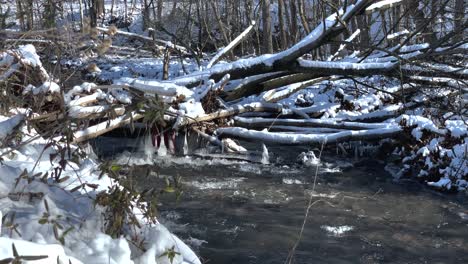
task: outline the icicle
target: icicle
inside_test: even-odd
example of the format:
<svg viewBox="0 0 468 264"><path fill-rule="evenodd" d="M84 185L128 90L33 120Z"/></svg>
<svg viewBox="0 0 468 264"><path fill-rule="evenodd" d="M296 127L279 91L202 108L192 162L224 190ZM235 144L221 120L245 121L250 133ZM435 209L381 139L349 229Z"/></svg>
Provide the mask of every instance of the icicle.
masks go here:
<svg viewBox="0 0 468 264"><path fill-rule="evenodd" d="M360 157L363 157L365 149L365 146L363 146L361 141L358 142L359 146L359 151Z"/></svg>
<svg viewBox="0 0 468 264"><path fill-rule="evenodd" d="M142 148L145 155L146 157L147 155L148 159L152 159L153 157L154 152L154 148L152 142L152 138L151 134L147 134L149 135L146 135L142 143L143 144Z"/></svg>
<svg viewBox="0 0 468 264"><path fill-rule="evenodd" d="M263 142L262 144L262 150L263 148L262 154L262 158L261 163L264 164L269 164L269 153L267 148L265 144Z"/></svg>
<svg viewBox="0 0 468 264"><path fill-rule="evenodd" d="M183 149L184 155L188 155L190 150L189 149L188 140L189 134L187 130L188 129L185 129L184 138L184 144Z"/></svg>
<svg viewBox="0 0 468 264"><path fill-rule="evenodd" d="M354 145L354 155L356 160L359 158L358 147L357 143L352 144Z"/></svg>
<svg viewBox="0 0 468 264"><path fill-rule="evenodd" d="M176 133L174 141L174 154L176 154L178 156L182 156L186 154L186 135L185 131L180 131Z"/></svg>

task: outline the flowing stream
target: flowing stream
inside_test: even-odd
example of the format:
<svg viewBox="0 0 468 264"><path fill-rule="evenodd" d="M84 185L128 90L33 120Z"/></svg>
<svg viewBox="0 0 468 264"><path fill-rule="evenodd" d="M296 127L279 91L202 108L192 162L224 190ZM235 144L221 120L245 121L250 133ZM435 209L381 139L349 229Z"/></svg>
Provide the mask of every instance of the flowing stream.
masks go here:
<svg viewBox="0 0 468 264"><path fill-rule="evenodd" d="M414 181L395 182L391 175L384 170L385 164L371 159L347 159L326 152L319 163L315 191L312 192L316 169L314 164L304 165L296 162L297 156L307 148L273 146L268 149L275 156L269 159L279 161L268 165L216 158L176 157L152 155L156 151L147 145L138 148L138 140L107 137L102 137L94 142L99 156L127 165L128 174L140 189L152 187L164 189L166 178L181 177L182 194L177 200L174 193L163 194L159 199L162 222L194 248L205 263L285 263L293 245L298 241L300 229L305 217L305 210L311 197L313 204L310 209L300 242L294 253L294 263L468 263L468 204L465 193L445 194L432 190Z"/></svg>

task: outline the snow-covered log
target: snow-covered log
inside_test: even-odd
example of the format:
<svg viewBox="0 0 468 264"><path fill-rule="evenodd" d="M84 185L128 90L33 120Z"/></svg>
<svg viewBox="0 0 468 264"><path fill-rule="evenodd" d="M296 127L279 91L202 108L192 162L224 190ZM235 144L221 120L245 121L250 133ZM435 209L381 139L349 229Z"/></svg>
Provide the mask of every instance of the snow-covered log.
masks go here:
<svg viewBox="0 0 468 264"><path fill-rule="evenodd" d="M290 84L284 87L279 88L271 90L270 90L264 94L263 93L262 99L267 102L273 102L271 103L277 102L288 97L293 94L301 90L314 84L316 84L327 80L336 79L336 77L319 77L321 78L310 79L306 81Z"/></svg>
<svg viewBox="0 0 468 264"><path fill-rule="evenodd" d="M192 91L183 86L178 85L167 81L145 80L133 78L122 78L115 82L118 85L126 85L134 88L143 92L151 94L155 94L163 96L183 96L187 98L194 96Z"/></svg>
<svg viewBox="0 0 468 264"><path fill-rule="evenodd" d="M83 130L77 131L73 134L73 143L79 143L91 139L95 138L106 133L115 129L129 124L142 118L143 118L143 115L134 113L130 113L131 116L126 115L109 120L87 128Z"/></svg>
<svg viewBox="0 0 468 264"><path fill-rule="evenodd" d="M440 77L463 79L468 79L468 70L465 68L457 67L453 67L446 65L432 65L428 64L410 65L402 65L398 62L384 62L366 63L340 62L301 60L298 61L294 69L299 72L312 73L317 76L330 75L344 75L359 76L382 75L393 76L397 77L402 76L408 77L413 76L416 74L420 76L428 76L430 77L436 75Z"/></svg>
<svg viewBox="0 0 468 264"><path fill-rule="evenodd" d="M192 124L203 122L210 121L221 118L224 118L236 115L249 112L266 112L287 115L295 114L292 110L287 108L280 104L268 103L250 103L252 104L238 105L232 106L226 109L224 109L208 114L192 117L185 117L178 123L178 127L186 126Z"/></svg>
<svg viewBox="0 0 468 264"><path fill-rule="evenodd" d="M237 82L233 82L226 90L226 100L231 101L254 94L262 92L264 90L261 84L266 81L279 77L286 75L287 73L283 71L275 72L257 75L247 77L242 79Z"/></svg>
<svg viewBox="0 0 468 264"><path fill-rule="evenodd" d="M349 141L370 140L389 138L401 134L403 130L399 127L393 127L364 130L349 130L335 133L321 134L297 134L251 130L238 127L229 127L227 128L218 128L215 133L221 138L227 137L232 138L236 138L253 141L277 144L294 145L317 145Z"/></svg>
<svg viewBox="0 0 468 264"><path fill-rule="evenodd" d="M260 129L267 128L271 126L294 126L301 127L324 128L342 129L353 130L378 129L388 128L393 126L392 124L382 123L367 123L353 122L341 121L318 119L286 119L264 118L253 118L235 117L234 119L237 126L253 129Z"/></svg>
<svg viewBox="0 0 468 264"><path fill-rule="evenodd" d="M68 116L72 118L79 119L91 119L95 118L102 117L105 113L110 111L111 107L107 105L102 105L98 106L89 106L85 107L79 106L73 106L68 109ZM121 107L117 107L113 109L113 111L117 116L122 116L125 112L125 108Z"/></svg>

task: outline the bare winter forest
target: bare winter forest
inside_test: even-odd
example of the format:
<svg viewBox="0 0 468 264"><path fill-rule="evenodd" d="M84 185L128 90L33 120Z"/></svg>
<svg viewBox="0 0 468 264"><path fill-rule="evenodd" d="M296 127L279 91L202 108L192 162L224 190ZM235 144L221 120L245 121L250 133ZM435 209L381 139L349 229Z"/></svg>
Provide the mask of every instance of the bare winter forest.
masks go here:
<svg viewBox="0 0 468 264"><path fill-rule="evenodd" d="M0 236L0 259L12 264L32 257L39 261L71 263L201 263L196 254L181 240L169 232L158 220L158 193L175 193L182 196L181 179L165 179L163 187L135 190L125 166L113 160L98 161L91 148L111 134L120 138L135 137L136 131L146 134L145 152L160 153L163 148L172 157L202 157L206 159L234 159L271 166L286 166L282 159L276 157L294 148L307 148L295 160L295 166L317 166L316 177L322 154L356 159L370 157L380 160L396 181L411 179L434 190L451 193L468 190L468 66L468 6L465 0L173 0L0 0L0 195L0 214L4 214ZM292 263L306 223L305 219L298 239L283 262ZM305 217L315 202L311 194ZM279 145L283 151L274 153ZM31 257L20 254L22 249Z"/></svg>

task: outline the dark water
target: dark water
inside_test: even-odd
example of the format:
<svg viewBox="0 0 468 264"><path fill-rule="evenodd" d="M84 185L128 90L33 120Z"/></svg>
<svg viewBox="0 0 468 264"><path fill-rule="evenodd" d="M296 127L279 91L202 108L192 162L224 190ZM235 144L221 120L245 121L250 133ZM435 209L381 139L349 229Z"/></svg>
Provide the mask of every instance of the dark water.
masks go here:
<svg viewBox="0 0 468 264"><path fill-rule="evenodd" d="M356 160L340 158L327 153L320 164L315 191L312 195L313 205L309 211L302 238L295 252L293 263L468 263L468 205L465 194L442 194L429 189L418 183L408 181L395 183L384 169L384 164L374 160ZM183 193L178 202L172 194L162 195L160 209L163 222L197 251L205 263L285 263L293 245L297 240L311 194L316 167L300 165L285 161L288 165L267 165L215 160L165 157L153 159L150 165L134 165L130 167L130 175L141 188L165 186L165 177L181 176ZM294 160L300 149L293 150L279 147L269 149L288 161ZM127 159L132 163L142 159L142 153L124 153L115 158L121 162Z"/></svg>

